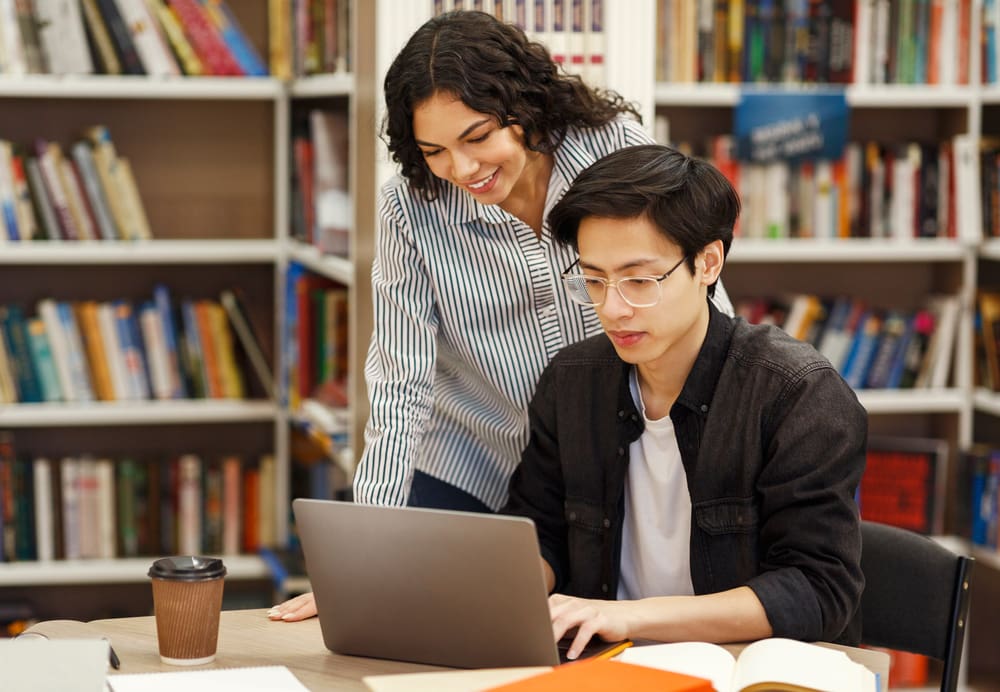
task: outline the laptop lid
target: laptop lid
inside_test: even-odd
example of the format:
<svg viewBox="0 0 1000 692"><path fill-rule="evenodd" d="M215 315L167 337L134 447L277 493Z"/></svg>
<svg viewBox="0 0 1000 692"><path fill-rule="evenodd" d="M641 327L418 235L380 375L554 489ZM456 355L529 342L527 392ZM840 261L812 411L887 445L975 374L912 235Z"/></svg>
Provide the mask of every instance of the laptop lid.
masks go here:
<svg viewBox="0 0 1000 692"><path fill-rule="evenodd" d="M523 518L415 508L387 507L321 500L294 499L293 509L326 647L338 653L468 668L556 665L560 662L551 629L544 578L534 524Z"/></svg>

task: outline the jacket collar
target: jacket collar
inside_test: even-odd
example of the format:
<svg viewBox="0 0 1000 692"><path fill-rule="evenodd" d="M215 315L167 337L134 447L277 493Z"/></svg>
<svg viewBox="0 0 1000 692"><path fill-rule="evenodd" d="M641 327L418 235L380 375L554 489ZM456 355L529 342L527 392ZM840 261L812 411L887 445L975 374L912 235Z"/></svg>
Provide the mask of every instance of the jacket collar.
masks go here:
<svg viewBox="0 0 1000 692"><path fill-rule="evenodd" d="M733 330L733 320L722 314L709 299L708 303L710 316L705 339L676 403L684 406L694 412L703 416L707 415L713 398L716 387L728 354Z"/></svg>

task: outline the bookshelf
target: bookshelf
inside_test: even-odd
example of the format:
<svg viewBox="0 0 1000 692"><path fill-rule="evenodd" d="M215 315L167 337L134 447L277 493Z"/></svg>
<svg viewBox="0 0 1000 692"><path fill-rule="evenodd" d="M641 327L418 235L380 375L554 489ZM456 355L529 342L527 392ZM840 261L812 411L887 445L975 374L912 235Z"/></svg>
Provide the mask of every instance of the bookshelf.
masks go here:
<svg viewBox="0 0 1000 692"><path fill-rule="evenodd" d="M282 374L282 330L286 317L284 276L291 259L346 286L350 292L350 368L359 374L370 331L368 280L374 234L375 190L374 40L351 40L353 72L311 76L287 81L271 77L149 77L94 75L0 75L0 138L27 144L41 137L67 145L89 125L106 124L120 153L130 159L155 239L141 242L3 243L0 247L0 303L21 303L31 311L40 298L139 301L157 281L168 284L175 300L181 296L218 299L221 289L239 288L277 382ZM203 399L0 405L0 429L14 432L15 448L53 457L85 451L117 458L122 454L168 456L193 451L210 458L235 452L250 460L266 454L275 457L274 529L278 544L285 544L289 531L290 425L299 413L287 409L282 397L268 398L248 366L244 374L250 389L245 399ZM353 209L351 248L347 258L326 257L290 238L290 122L302 103L344 110L351 129L349 172ZM19 595L29 586L71 586L144 581L150 558L0 562L0 591ZM250 0L229 0L229 4L261 54L268 54L268 4ZM271 573L257 555L225 555L230 580L262 583ZM374 37L374 3L358 3L351 16L351 36ZM362 403L339 413L351 420L351 438L360 439L367 407ZM352 402L365 402L363 376L350 380ZM344 465L353 470L353 459L343 456Z"/></svg>

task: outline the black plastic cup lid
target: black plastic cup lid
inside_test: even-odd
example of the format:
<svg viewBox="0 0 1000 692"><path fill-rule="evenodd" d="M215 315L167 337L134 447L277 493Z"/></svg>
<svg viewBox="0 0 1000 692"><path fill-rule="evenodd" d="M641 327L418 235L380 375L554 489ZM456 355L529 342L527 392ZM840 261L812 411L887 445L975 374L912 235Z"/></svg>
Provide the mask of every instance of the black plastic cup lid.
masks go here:
<svg viewBox="0 0 1000 692"><path fill-rule="evenodd" d="M191 556L175 556L158 559L154 562L148 572L148 576L152 578L176 581L200 581L220 578L225 576L227 572L222 560L218 558Z"/></svg>

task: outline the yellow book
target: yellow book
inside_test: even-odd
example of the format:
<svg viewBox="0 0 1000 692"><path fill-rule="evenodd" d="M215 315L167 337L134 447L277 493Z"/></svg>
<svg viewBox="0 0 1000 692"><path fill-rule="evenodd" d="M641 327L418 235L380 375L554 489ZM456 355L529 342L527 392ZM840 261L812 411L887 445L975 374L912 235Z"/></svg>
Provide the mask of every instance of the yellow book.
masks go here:
<svg viewBox="0 0 1000 692"><path fill-rule="evenodd" d="M170 45L179 60L184 73L189 76L199 76L205 73L202 63L187 38L175 14L166 6L162 0L146 0L147 4L158 19Z"/></svg>
<svg viewBox="0 0 1000 692"><path fill-rule="evenodd" d="M99 400L108 401L116 399L111 375L98 320L98 305L96 301L85 301L76 304L75 309L91 373L95 395Z"/></svg>
<svg viewBox="0 0 1000 692"><path fill-rule="evenodd" d="M216 360L219 371L223 394L227 398L240 399L244 397L244 389L243 384L234 354L233 341L229 327L225 310L219 304L212 302L205 302L205 309L208 315L209 326L212 331L212 338L216 351Z"/></svg>

